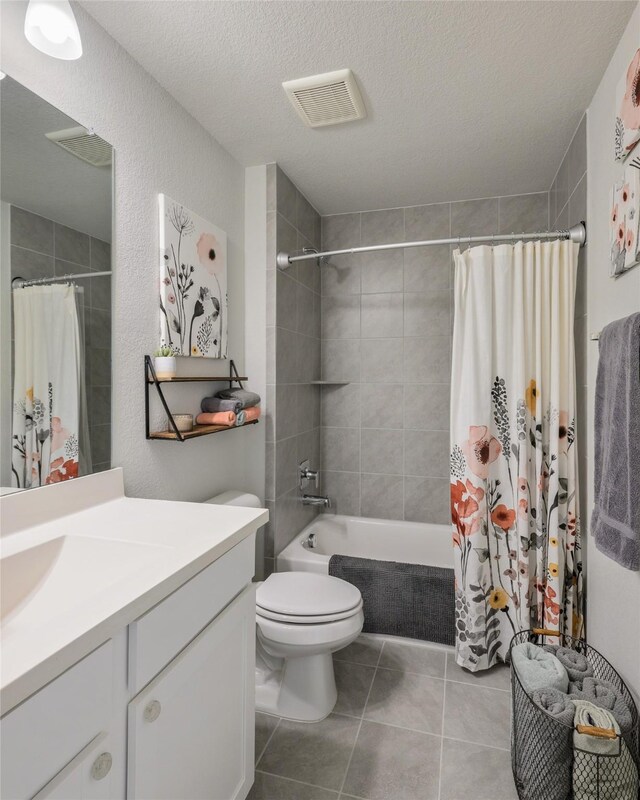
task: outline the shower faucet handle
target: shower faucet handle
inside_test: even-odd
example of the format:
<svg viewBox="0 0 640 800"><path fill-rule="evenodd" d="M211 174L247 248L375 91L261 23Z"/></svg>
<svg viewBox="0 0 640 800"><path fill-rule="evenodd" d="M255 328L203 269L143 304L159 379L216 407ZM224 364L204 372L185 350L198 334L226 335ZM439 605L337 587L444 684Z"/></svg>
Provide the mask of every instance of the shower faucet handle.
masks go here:
<svg viewBox="0 0 640 800"><path fill-rule="evenodd" d="M299 464L299 480L301 489L305 488L308 484L309 481L313 481L315 489L318 487L319 472L316 470L309 469L309 461L307 460Z"/></svg>

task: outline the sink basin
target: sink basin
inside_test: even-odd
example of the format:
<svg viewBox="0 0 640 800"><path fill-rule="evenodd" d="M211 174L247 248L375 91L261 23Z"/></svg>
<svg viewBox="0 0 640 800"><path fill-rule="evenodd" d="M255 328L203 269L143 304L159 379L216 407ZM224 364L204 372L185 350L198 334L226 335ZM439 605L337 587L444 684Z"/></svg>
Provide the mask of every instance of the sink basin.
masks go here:
<svg viewBox="0 0 640 800"><path fill-rule="evenodd" d="M13 624L50 621L88 602L132 574L140 570L169 550L166 546L87 536L61 536L4 557L0 559L0 624L4 634L9 633Z"/></svg>

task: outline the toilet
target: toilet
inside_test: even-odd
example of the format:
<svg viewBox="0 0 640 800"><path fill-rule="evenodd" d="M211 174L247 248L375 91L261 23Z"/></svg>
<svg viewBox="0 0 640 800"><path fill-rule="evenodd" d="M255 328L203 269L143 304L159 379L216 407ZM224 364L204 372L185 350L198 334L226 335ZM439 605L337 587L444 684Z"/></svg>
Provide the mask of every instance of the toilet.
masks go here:
<svg viewBox="0 0 640 800"><path fill-rule="evenodd" d="M256 595L256 710L288 719L309 722L320 721L330 714L337 700L332 654L353 642L361 632L364 621L361 592L350 583L328 575L305 572L283 572L273 574L258 585ZM230 490L207 501L211 503L260 507L257 496Z"/></svg>
<svg viewBox="0 0 640 800"><path fill-rule="evenodd" d="M293 720L312 722L324 719L332 710L337 699L332 654L353 642L361 632L364 621L361 592L350 583L331 576L306 572L284 572L272 574L258 586L256 598L256 631L257 635L256 670L256 710Z"/></svg>

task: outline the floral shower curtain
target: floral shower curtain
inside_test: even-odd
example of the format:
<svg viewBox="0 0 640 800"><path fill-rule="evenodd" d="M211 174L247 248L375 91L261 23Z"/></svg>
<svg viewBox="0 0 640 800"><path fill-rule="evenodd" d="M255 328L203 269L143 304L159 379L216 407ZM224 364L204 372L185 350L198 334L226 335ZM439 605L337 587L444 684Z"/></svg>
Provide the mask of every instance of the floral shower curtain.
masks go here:
<svg viewBox="0 0 640 800"><path fill-rule="evenodd" d="M486 669L506 657L511 636L517 631L539 626L579 636L582 632L583 612L575 430L574 293L579 245L566 241L475 247L455 254L455 315L453 345L451 424L451 497L456 585L456 663L472 671Z"/></svg>
<svg viewBox="0 0 640 800"><path fill-rule="evenodd" d="M14 313L14 392L12 440L12 469L15 486L28 488L67 480L78 476L81 361L80 335L74 286L56 284L21 288L13 291Z"/></svg>

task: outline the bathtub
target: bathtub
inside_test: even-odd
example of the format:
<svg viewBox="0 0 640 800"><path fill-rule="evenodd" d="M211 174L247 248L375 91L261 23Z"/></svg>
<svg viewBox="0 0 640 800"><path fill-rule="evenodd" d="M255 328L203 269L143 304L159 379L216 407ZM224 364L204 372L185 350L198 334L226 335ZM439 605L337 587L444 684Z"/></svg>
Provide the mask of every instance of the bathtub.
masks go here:
<svg viewBox="0 0 640 800"><path fill-rule="evenodd" d="M386 561L421 564L452 569L454 565L451 529L449 525L422 523L322 514L306 527L294 539L277 557L277 571L291 571L295 570L327 573L330 557L335 554L362 557ZM310 548L307 544L310 534L315 534L315 548Z"/></svg>

